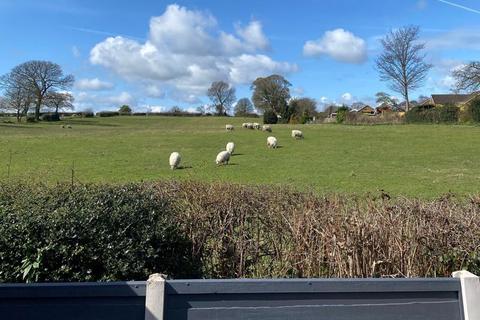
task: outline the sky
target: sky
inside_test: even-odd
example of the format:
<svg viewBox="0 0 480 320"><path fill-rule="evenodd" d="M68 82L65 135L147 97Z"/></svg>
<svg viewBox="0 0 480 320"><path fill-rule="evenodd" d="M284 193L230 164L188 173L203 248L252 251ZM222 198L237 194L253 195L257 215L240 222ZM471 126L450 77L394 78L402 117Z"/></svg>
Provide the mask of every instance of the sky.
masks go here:
<svg viewBox="0 0 480 320"><path fill-rule="evenodd" d="M257 77L280 74L291 82L291 96L315 98L319 104L319 109L328 104L361 102L373 104L375 92L383 91L399 96L388 89L388 84L380 81L375 66L375 59L381 51L379 40L391 30L408 25L419 25L421 30L420 40L426 43L426 58L433 66L423 86L411 94L414 98L420 95L450 92L453 82L451 71L469 61L480 59L480 1L476 0L363 0L302 0L290 1L256 0L193 1L101 0L0 0L0 74L5 74L16 65L29 60L49 60L60 64L65 72L75 75L76 82L71 91L75 98L76 110L114 110L124 103L132 106L135 111L165 111L176 105L192 112L196 107L210 103L205 94L212 81L224 80L235 86L237 98L251 97L250 83Z"/></svg>

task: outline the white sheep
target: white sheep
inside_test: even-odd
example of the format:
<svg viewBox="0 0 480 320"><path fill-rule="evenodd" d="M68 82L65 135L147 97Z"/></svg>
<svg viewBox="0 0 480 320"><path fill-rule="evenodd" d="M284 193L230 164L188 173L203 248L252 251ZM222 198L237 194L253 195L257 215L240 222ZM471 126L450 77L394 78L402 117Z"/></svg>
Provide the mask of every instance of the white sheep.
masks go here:
<svg viewBox="0 0 480 320"><path fill-rule="evenodd" d="M226 151L230 153L231 154L233 154L235 147L235 146L234 142L228 142L226 146Z"/></svg>
<svg viewBox="0 0 480 320"><path fill-rule="evenodd" d="M263 125L262 127L262 131L271 132L272 132L272 127L269 125Z"/></svg>
<svg viewBox="0 0 480 320"><path fill-rule="evenodd" d="M255 129L260 129L260 124L258 123L253 123L254 130Z"/></svg>
<svg viewBox="0 0 480 320"><path fill-rule="evenodd" d="M230 157L230 153L227 151L222 151L217 155L216 159L216 163L217 165L224 164L228 164Z"/></svg>
<svg viewBox="0 0 480 320"><path fill-rule="evenodd" d="M302 139L303 137L303 132L299 130L292 130L291 132L291 136L294 138L298 139Z"/></svg>
<svg viewBox="0 0 480 320"><path fill-rule="evenodd" d="M248 123L242 123L242 127L244 128L248 128Z"/></svg>
<svg viewBox="0 0 480 320"><path fill-rule="evenodd" d="M65 126L69 129L72 129L72 126L70 125Z"/></svg>
<svg viewBox="0 0 480 320"><path fill-rule="evenodd" d="M277 148L278 144L277 139L275 137L271 136L270 135L267 139L267 147L272 148Z"/></svg>
<svg viewBox="0 0 480 320"><path fill-rule="evenodd" d="M233 131L234 130L234 126L230 124L227 124L225 127L227 131Z"/></svg>
<svg viewBox="0 0 480 320"><path fill-rule="evenodd" d="M181 157L179 153L177 152L172 152L169 158L169 163L172 170L177 169L181 161Z"/></svg>
<svg viewBox="0 0 480 320"><path fill-rule="evenodd" d="M254 124L252 123L247 123L247 128L250 129L254 129Z"/></svg>

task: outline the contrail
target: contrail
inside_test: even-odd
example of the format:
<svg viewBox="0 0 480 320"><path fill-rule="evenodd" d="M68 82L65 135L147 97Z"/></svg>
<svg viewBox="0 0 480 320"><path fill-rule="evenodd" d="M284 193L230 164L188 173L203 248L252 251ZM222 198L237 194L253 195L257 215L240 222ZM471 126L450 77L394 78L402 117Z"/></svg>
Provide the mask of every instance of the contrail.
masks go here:
<svg viewBox="0 0 480 320"><path fill-rule="evenodd" d="M65 26L66 28L77 31L82 32L96 34L109 36L113 36L113 37L117 36L121 36L127 38L129 38L135 40L146 41L144 40L146 39L128 35L117 34L110 32L98 30L91 29L85 28L75 27L69 26Z"/></svg>
<svg viewBox="0 0 480 320"><path fill-rule="evenodd" d="M443 0L436 0L438 1L451 6L455 7L471 12L475 13L480 14L480 10L478 10L468 7L455 3L449 1Z"/></svg>

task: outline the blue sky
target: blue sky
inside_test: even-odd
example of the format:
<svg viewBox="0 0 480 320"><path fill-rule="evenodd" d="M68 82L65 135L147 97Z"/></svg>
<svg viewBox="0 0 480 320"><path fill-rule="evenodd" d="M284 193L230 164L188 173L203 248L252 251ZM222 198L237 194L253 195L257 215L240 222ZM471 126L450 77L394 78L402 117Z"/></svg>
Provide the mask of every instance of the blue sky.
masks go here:
<svg viewBox="0 0 480 320"><path fill-rule="evenodd" d="M96 110L114 109L125 102L138 110L165 110L176 104L189 110L209 102L204 93L213 80L226 80L236 85L238 98L251 96L249 85L254 78L274 73L283 74L292 84L292 95L312 97L323 103L351 103L357 101L371 103L377 91L389 91L387 85L379 81L374 65L374 60L380 49L378 39L391 29L413 24L422 27L421 39L427 43L427 60L434 65L424 86L412 95L448 92L452 83L450 71L467 61L480 59L480 0L410 0L358 1L354 0L240 1L148 1L0 0L0 73L4 74L17 64L32 59L50 60L61 64L66 72L74 74L77 81L72 91L76 99L77 110L92 108Z"/></svg>

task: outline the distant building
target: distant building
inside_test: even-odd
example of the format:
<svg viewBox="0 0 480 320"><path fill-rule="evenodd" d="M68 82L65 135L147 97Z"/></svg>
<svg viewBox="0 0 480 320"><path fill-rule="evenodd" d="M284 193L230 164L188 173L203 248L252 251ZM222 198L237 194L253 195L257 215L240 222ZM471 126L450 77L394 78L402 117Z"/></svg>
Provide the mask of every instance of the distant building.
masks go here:
<svg viewBox="0 0 480 320"><path fill-rule="evenodd" d="M376 112L377 114L381 114L394 111L393 110L393 106L390 105L386 103L382 103L380 106L376 107Z"/></svg>
<svg viewBox="0 0 480 320"><path fill-rule="evenodd" d="M447 105L451 104L460 107L467 104L475 98L480 96L480 92L475 92L470 94L432 94L430 99L425 100L422 105L432 104L436 106L440 106Z"/></svg>
<svg viewBox="0 0 480 320"><path fill-rule="evenodd" d="M368 105L366 105L359 109L358 109L357 113L359 113L365 115L375 115L376 113L375 109Z"/></svg>

